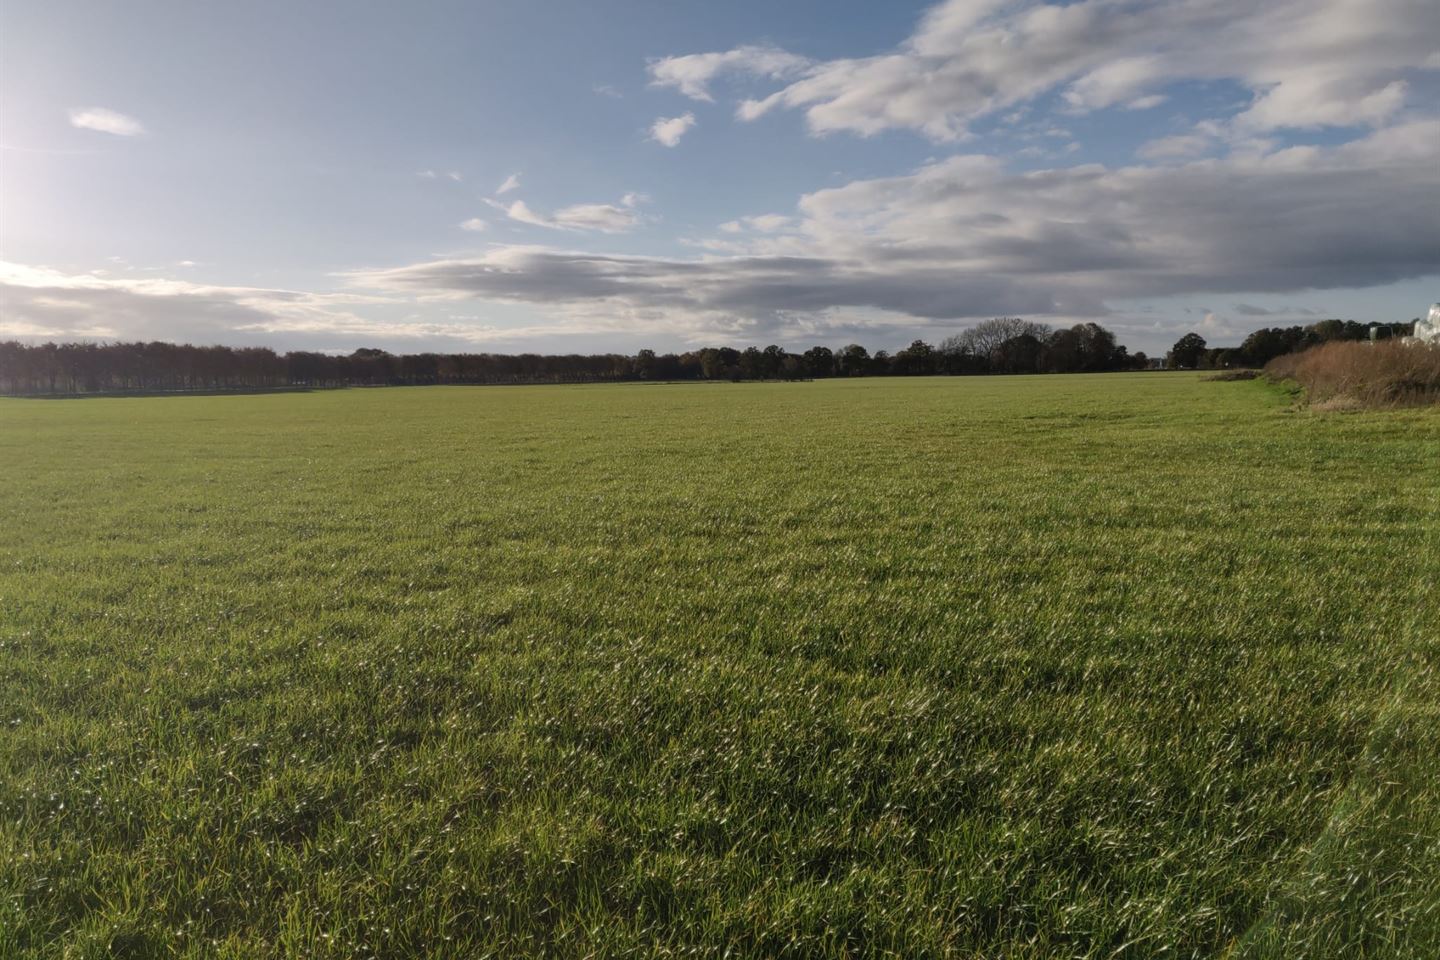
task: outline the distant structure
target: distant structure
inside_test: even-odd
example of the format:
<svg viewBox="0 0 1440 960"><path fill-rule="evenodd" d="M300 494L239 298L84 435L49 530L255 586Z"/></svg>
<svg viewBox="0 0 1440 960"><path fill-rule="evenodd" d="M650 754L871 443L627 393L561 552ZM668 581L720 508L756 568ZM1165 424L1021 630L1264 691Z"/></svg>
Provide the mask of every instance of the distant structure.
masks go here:
<svg viewBox="0 0 1440 960"><path fill-rule="evenodd" d="M1425 343L1440 344L1440 302L1430 305L1428 317L1416 320L1412 336L1414 340Z"/></svg>

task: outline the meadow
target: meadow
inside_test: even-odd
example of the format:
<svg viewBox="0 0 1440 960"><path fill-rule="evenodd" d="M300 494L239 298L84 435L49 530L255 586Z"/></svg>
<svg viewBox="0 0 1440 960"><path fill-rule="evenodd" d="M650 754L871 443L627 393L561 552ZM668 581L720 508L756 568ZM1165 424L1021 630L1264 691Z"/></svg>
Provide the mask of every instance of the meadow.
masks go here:
<svg viewBox="0 0 1440 960"><path fill-rule="evenodd" d="M1440 936L1440 408L1322 414L1262 381L1215 383L1187 373L861 380L808 383L398 388L239 396L0 401L0 957L844 957L1073 958L1436 957Z"/></svg>

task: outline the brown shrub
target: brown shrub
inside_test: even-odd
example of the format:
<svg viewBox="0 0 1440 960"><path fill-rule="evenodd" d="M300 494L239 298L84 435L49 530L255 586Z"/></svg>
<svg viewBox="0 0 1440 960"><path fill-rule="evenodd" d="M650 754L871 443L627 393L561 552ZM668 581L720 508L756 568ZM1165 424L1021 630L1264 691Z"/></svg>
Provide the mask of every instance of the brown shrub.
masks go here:
<svg viewBox="0 0 1440 960"><path fill-rule="evenodd" d="M1272 360L1264 369L1265 376L1272 381L1294 380L1304 388L1306 401L1313 405L1326 405L1327 410L1358 406L1389 406L1440 403L1440 346L1408 341L1392 340L1379 342L1330 342L1299 353L1289 354Z"/></svg>
<svg viewBox="0 0 1440 960"><path fill-rule="evenodd" d="M1337 412L1353 412L1366 409L1365 404L1359 400L1349 395L1340 394L1323 401L1311 403L1311 409L1320 412L1332 413Z"/></svg>

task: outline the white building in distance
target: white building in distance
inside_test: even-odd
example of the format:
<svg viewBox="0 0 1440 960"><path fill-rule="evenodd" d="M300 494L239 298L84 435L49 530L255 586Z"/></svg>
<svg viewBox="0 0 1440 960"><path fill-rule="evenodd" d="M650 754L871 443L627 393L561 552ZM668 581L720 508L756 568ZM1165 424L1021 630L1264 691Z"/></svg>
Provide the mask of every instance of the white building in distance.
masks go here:
<svg viewBox="0 0 1440 960"><path fill-rule="evenodd" d="M1416 321L1412 335L1415 340L1425 343L1440 344L1440 302L1430 305L1428 316Z"/></svg>

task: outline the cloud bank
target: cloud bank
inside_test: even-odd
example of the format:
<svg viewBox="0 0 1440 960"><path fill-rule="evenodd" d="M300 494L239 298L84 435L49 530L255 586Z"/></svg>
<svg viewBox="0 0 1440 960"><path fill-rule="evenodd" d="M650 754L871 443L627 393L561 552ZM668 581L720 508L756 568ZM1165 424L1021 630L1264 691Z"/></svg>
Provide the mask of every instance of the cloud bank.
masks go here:
<svg viewBox="0 0 1440 960"><path fill-rule="evenodd" d="M1244 296L1377 286L1440 273L1440 119L1421 95L1440 69L1440 4L1430 0L1083 0L1061 6L1030 0L949 0L928 11L904 44L873 56L819 60L764 44L658 59L647 65L652 85L704 104L731 95L742 120L796 110L815 134L902 131L960 144L983 117L1032 141L1010 157L1059 164L1076 146L1067 117L1103 110L1145 111L1165 102L1202 103L1185 82L1214 80L1230 105L1153 130L1130 164L1085 164L1016 172L1003 157L972 148L894 176L868 177L804 194L788 209L724 212L715 230L679 240L704 256L619 254L571 248L646 224L641 195L547 209L521 198L519 173L507 177L488 199L491 226L522 224L561 235L555 246L493 244L482 251L351 272L355 294L319 294L11 267L0 275L0 335L148 337L202 341L301 332L318 339L431 337L469 344L583 334L666 336L694 341L834 339L842 331L923 331L1005 313L1063 322L1095 318L1126 330L1124 304L1193 295L1224 296L1238 317L1264 317L1276 311L1247 303ZM502 329L476 321L484 307L439 324L428 319L459 301L536 308L546 322ZM74 125L123 137L144 132L134 118L92 107L72 114ZM694 111L656 118L648 136L673 148L697 125ZM1208 308L1196 308L1203 332L1229 336L1235 328ZM1309 129L1326 145L1283 147ZM488 225L477 216L458 224L473 235Z"/></svg>
<svg viewBox="0 0 1440 960"><path fill-rule="evenodd" d="M217 286L172 279L107 277L98 273L78 274L0 261L0 337L52 338L151 339L199 343L248 341L266 344L278 333L308 331L337 336L398 336L408 325L378 321L355 313L356 308L394 303L393 298L359 293L317 293L280 289Z"/></svg>
<svg viewBox="0 0 1440 960"><path fill-rule="evenodd" d="M1279 292L1377 285L1433 273L1440 262L1440 219L1433 216L1440 180L1432 145L1440 140L1440 120L1399 125L1335 148L1304 147L1157 167L1088 165L1015 174L997 157L962 154L902 176L862 180L802 196L794 219L766 214L725 225L746 244L739 255L693 259L608 255L531 246L500 246L480 257L438 260L354 275L356 283L393 293L561 306L570 310L638 317L668 314L688 328L728 330L753 325L772 330L835 310L866 309L915 318L958 320L1011 312L1040 317L1106 317L1114 300L1213 292Z"/></svg>
<svg viewBox="0 0 1440 960"><path fill-rule="evenodd" d="M696 100L711 100L711 83L725 73L789 82L764 97L742 101L736 114L749 121L777 109L801 109L813 133L848 132L867 136L891 129L912 130L940 141L963 138L970 122L1058 89L1071 110L1082 112L1118 105L1153 107L1166 84L1189 80L1233 80L1251 91L1251 101L1235 120L1241 128L1255 130L1379 124L1400 110L1408 91L1407 73L1437 69L1436 37L1440 35L1440 4L1425 0L1086 0L1062 6L1030 0L949 0L927 12L910 38L894 51L875 56L815 62L773 47L739 47L728 51L667 57L648 65L653 84L671 87Z"/></svg>
<svg viewBox="0 0 1440 960"><path fill-rule="evenodd" d="M553 325L529 328L530 336L591 332L668 334L686 339L833 337L839 329L916 329L1012 313L1052 320L1119 318L1114 302L1192 294L1265 294L1378 285L1434 274L1440 261L1440 219L1434 215L1440 180L1433 144L1440 142L1440 120L1423 120L1379 130L1355 142L1331 147L1304 147L1155 166L1080 166L1014 174L995 156L961 155L931 163L903 176L865 179L803 195L792 213L752 215L720 230L731 253L692 258L609 254L533 245L495 245L483 253L351 273L356 294L331 294L84 276L19 266L0 273L4 335L111 336L205 340L233 331L248 335L301 331L358 337L428 335L473 343L507 339L519 334L471 325L381 321L367 315L378 309L406 309L423 316L457 300L546 307ZM632 196L620 204L577 205L543 216L518 201L505 208L511 217L559 230L621 230L637 216Z"/></svg>

